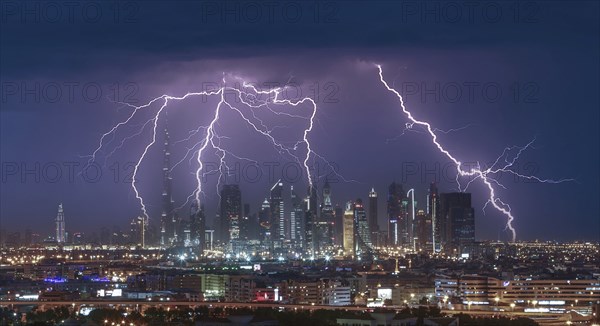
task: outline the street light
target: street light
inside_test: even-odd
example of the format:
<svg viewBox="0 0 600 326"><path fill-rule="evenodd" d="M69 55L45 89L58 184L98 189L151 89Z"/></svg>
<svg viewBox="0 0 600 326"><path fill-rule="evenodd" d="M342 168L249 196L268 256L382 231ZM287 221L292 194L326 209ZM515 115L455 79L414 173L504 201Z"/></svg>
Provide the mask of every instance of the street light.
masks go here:
<svg viewBox="0 0 600 326"><path fill-rule="evenodd" d="M510 306L512 311L514 311L515 305L515 303L511 303Z"/></svg>

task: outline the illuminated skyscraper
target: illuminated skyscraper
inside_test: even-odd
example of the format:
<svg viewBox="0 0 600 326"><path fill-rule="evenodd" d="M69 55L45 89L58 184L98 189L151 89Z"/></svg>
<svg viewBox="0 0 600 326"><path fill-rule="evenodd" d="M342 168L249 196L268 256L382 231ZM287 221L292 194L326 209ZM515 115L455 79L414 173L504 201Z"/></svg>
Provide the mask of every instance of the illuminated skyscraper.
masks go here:
<svg viewBox="0 0 600 326"><path fill-rule="evenodd" d="M273 244L275 248L282 248L284 243L286 239L286 224L284 207L283 192L283 183L279 179L272 187L270 193L270 198L269 200L270 204L272 223L273 221L272 234Z"/></svg>
<svg viewBox="0 0 600 326"><path fill-rule="evenodd" d="M61 244L66 242L65 221L64 217L64 213L62 203L58 205L58 212L57 216L55 220L56 228L56 242Z"/></svg>
<svg viewBox="0 0 600 326"><path fill-rule="evenodd" d="M355 252L355 216L353 204L351 201L346 203L345 211L343 217L343 245L344 255L348 257L354 257L356 253Z"/></svg>
<svg viewBox="0 0 600 326"><path fill-rule="evenodd" d="M303 200L295 193L293 185L290 188L291 202L292 208L290 212L291 233L290 235L292 243L295 248L302 248L306 247L305 240L305 209Z"/></svg>
<svg viewBox="0 0 600 326"><path fill-rule="evenodd" d="M343 247L343 224L344 212L344 208L339 206L337 204L334 210L334 235L335 245L338 246Z"/></svg>
<svg viewBox="0 0 600 326"><path fill-rule="evenodd" d="M441 248L442 233L445 233L445 225L444 221L440 220L439 211L439 199L438 192L436 184L433 181L430 185L427 200L427 213L428 217L431 221L432 225L432 252L439 252Z"/></svg>
<svg viewBox="0 0 600 326"><path fill-rule="evenodd" d="M334 221L334 212L331 199L331 188L328 180L326 180L323 189L323 199L321 207L321 213L318 225L318 233L319 237L318 242L320 251L322 251L333 244L334 237L333 233Z"/></svg>
<svg viewBox="0 0 600 326"><path fill-rule="evenodd" d="M365 253L369 251L372 244L371 241L371 233L369 229L368 221L364 207L361 199L357 199L353 205L354 217L354 229L355 235L354 240L356 249L355 250L356 253Z"/></svg>
<svg viewBox="0 0 600 326"><path fill-rule="evenodd" d="M448 254L457 255L465 253L469 253L468 251L475 241L475 227L474 210L471 204L471 193L444 193L440 194L440 216L445 222L445 235L442 239L442 250Z"/></svg>
<svg viewBox="0 0 600 326"><path fill-rule="evenodd" d="M219 239L223 245L230 245L232 241L237 241L239 238L240 226L240 222L242 214L242 210L241 193L239 185L231 184L233 185L224 185L221 191L220 214L220 222Z"/></svg>
<svg viewBox="0 0 600 326"><path fill-rule="evenodd" d="M170 155L169 136L168 129L164 128L164 147L163 154L164 152L163 177L163 187L162 200L163 204L161 218L161 233L160 242L161 246L170 246L177 241L176 221L173 208L172 189L172 178L170 172Z"/></svg>
<svg viewBox="0 0 600 326"><path fill-rule="evenodd" d="M317 192L316 185L312 185L314 186L308 188L308 195L305 200L306 209L305 212L305 218L306 228L305 226L307 248L306 249L310 254L314 255L318 249L317 240L317 229L318 213Z"/></svg>
<svg viewBox="0 0 600 326"><path fill-rule="evenodd" d="M272 235L271 230L272 226L271 215L271 210L269 201L266 197L261 206L261 210L259 211L258 218L260 226L260 240L264 243L266 247L271 248Z"/></svg>
<svg viewBox="0 0 600 326"><path fill-rule="evenodd" d="M250 205L246 203L243 206L243 213L242 218L240 222L240 239L243 240L250 240L252 237L252 223L250 213Z"/></svg>
<svg viewBox="0 0 600 326"><path fill-rule="evenodd" d="M410 189L406 195L407 197L406 202L407 200L406 211L407 211L406 226L407 234L405 242L404 241L403 246L410 248L412 251L416 251L418 234L415 230L416 226L416 207L417 203L414 199L415 194L414 189Z"/></svg>
<svg viewBox="0 0 600 326"><path fill-rule="evenodd" d="M402 185L394 182L389 186L388 193L387 209L388 217L388 246L397 246L401 245L405 237L406 227L406 208L403 201L407 203L405 199L405 194L403 190Z"/></svg>
<svg viewBox="0 0 600 326"><path fill-rule="evenodd" d="M378 196L373 187L369 194L369 198L368 217L369 227L371 234L371 240L374 245L379 245L377 240L378 240L379 229L378 222Z"/></svg>
<svg viewBox="0 0 600 326"><path fill-rule="evenodd" d="M135 218L133 218L130 224L130 241L131 243L144 248L146 244L147 219L142 215Z"/></svg>
<svg viewBox="0 0 600 326"><path fill-rule="evenodd" d="M426 210L418 209L416 215L416 221L415 230L417 241L417 251L426 252L432 252L432 222L429 215L424 211Z"/></svg>
<svg viewBox="0 0 600 326"><path fill-rule="evenodd" d="M205 247L206 217L205 219L204 207L202 204L199 208L198 201L194 201L190 207L190 220L189 224L190 238L191 246L197 248L199 254L202 254Z"/></svg>

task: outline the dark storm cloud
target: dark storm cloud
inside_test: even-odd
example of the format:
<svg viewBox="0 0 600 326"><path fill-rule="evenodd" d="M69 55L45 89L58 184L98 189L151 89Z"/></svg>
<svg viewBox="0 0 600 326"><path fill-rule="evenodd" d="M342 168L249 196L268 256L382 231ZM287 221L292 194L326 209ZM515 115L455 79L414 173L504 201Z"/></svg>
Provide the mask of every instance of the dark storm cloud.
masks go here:
<svg viewBox="0 0 600 326"><path fill-rule="evenodd" d="M276 53L287 54L309 49L338 48L341 53L354 50L381 53L388 47L460 48L493 45L546 44L559 41L565 46L584 38L596 37L595 16L597 5L593 2L544 2L394 1L325 1L307 2L297 1L279 2L257 1L127 1L123 2L15 1L8 0L2 3L3 47L12 51L3 51L3 75L8 76L97 69L99 65L129 69L143 67L166 60L183 61L207 58L262 56Z"/></svg>

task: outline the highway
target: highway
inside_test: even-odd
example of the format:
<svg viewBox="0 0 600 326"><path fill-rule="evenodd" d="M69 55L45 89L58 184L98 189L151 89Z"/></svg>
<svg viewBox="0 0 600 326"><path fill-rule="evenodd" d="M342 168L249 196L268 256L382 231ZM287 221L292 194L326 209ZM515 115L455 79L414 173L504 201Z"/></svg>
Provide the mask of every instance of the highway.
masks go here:
<svg viewBox="0 0 600 326"><path fill-rule="evenodd" d="M363 306L339 306L321 305L299 304L266 303L226 302L205 302L183 301L161 301L155 300L151 301L137 300L87 300L83 301L0 301L0 306L28 306L32 305L49 307L70 305L81 306L144 306L149 307L153 306L164 307L182 306L195 307L205 306L212 307L232 308L236 307L253 308L267 308L313 310L318 310L322 309L327 310L364 311L371 311L378 308L365 307ZM511 316L534 317L557 317L563 315L562 313L547 313L512 311L465 310L455 310L443 309L442 313L451 315L462 313L477 316ZM390 309L400 310L404 307L387 307Z"/></svg>

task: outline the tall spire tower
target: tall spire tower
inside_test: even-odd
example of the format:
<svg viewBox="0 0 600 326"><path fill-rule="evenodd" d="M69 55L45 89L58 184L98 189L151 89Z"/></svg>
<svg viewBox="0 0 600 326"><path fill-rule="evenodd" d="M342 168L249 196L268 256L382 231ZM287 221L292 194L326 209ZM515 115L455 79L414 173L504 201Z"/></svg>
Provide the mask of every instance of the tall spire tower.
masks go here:
<svg viewBox="0 0 600 326"><path fill-rule="evenodd" d="M57 243L64 243L66 242L65 229L65 224L63 208L62 203L58 205L58 212L57 216L55 220L56 226L56 239Z"/></svg>
<svg viewBox="0 0 600 326"><path fill-rule="evenodd" d="M171 168L170 163L170 152L169 135L167 126L165 124L164 135L164 147L163 184L163 189L162 198L163 206L161 218L161 235L160 242L161 246L168 246L172 244L177 240L176 227L176 221L173 212L172 187L172 179L170 171Z"/></svg>

